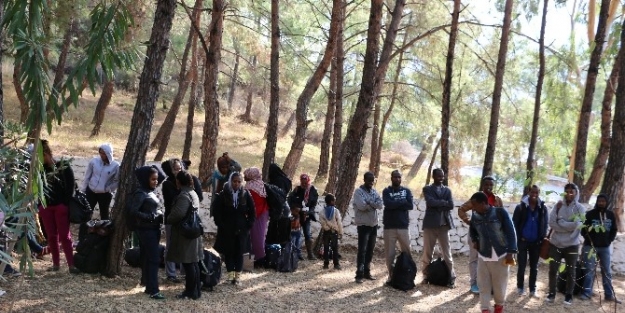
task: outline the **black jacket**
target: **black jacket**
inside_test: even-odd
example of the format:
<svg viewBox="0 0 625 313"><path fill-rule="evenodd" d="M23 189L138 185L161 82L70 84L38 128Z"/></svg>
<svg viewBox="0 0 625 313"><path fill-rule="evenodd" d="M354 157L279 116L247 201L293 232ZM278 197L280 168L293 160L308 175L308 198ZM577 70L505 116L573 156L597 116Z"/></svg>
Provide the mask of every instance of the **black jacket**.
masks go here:
<svg viewBox="0 0 625 313"><path fill-rule="evenodd" d="M132 204L130 208L130 217L134 217L135 221L135 229L159 229L161 224L163 223L163 214L159 209L160 203L157 197L152 190L146 189L140 186L132 195Z"/></svg>
<svg viewBox="0 0 625 313"><path fill-rule="evenodd" d="M74 194L75 185L74 174L69 162L65 159L60 161L56 162L54 167L44 165L46 175L45 194L46 206L62 204L68 205Z"/></svg>
<svg viewBox="0 0 625 313"><path fill-rule="evenodd" d="M617 231L615 216L614 212L610 210L602 210L595 208L586 213L586 219L583 227L581 233L584 238L584 246L591 246L591 240L594 247L608 247L615 239ZM602 225L602 219L605 232L600 229L595 229L595 227Z"/></svg>
<svg viewBox="0 0 625 313"><path fill-rule="evenodd" d="M517 241L524 241L523 234L523 228L527 220L530 210L528 205L524 200L521 203L517 205L514 211L512 219L516 230L517 236ZM548 220L549 218L547 209L543 201L539 201L538 210L538 233L536 242L541 243L546 236L548 225Z"/></svg>
<svg viewBox="0 0 625 313"><path fill-rule="evenodd" d="M232 189L226 184L221 192L215 196L214 216L215 225L218 227L216 239L214 246L215 250L220 253L229 254L237 254L246 252L249 245L249 231L252 227L255 221L256 213L253 200L249 192L241 187L237 200L237 205L234 206ZM237 246L241 250L236 250Z"/></svg>

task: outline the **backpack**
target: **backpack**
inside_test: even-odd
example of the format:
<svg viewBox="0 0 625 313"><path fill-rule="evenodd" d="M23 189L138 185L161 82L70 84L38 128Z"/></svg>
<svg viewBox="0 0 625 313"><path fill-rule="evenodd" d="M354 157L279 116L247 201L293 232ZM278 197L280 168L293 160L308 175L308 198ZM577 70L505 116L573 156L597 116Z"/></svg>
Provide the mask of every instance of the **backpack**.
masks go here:
<svg viewBox="0 0 625 313"><path fill-rule="evenodd" d="M265 250L265 268L269 268L277 270L282 248L279 244L269 244L271 245L266 245Z"/></svg>
<svg viewBox="0 0 625 313"><path fill-rule="evenodd" d="M202 285L202 289L205 289L209 291L213 291L214 287L219 283L221 276L221 261L220 257L208 250L203 250L204 258L200 262L200 280Z"/></svg>
<svg viewBox="0 0 625 313"><path fill-rule="evenodd" d="M130 248L125 250L124 259L127 264L132 267L141 267L141 256L140 247ZM165 265L165 246L160 243L159 248L159 267L164 269Z"/></svg>
<svg viewBox="0 0 625 313"><path fill-rule="evenodd" d="M276 219L288 216L290 212L289 207L287 203L287 197L284 191L278 187L274 185L265 183L265 188L267 195L266 199L269 207L269 211L270 219Z"/></svg>
<svg viewBox="0 0 625 313"><path fill-rule="evenodd" d="M448 268L446 263L443 259L439 257L438 259L434 260L428 265L427 270L427 280L429 284L441 286L447 286L449 283L451 274Z"/></svg>
<svg viewBox="0 0 625 313"><path fill-rule="evenodd" d="M282 249L280 257L277 266L277 271L282 272L293 272L297 270L299 260L296 254L294 245L288 241Z"/></svg>
<svg viewBox="0 0 625 313"><path fill-rule="evenodd" d="M112 231L113 225L110 221L106 220L105 221L89 222L88 225L90 229L89 233L84 240L81 240L75 250L77 251L74 255L74 264L81 272L88 273L104 273L106 268L106 263L110 239L110 235Z"/></svg>
<svg viewBox="0 0 625 313"><path fill-rule="evenodd" d="M409 253L403 252L402 251L396 259L392 274L391 281L391 285L393 288L405 291L413 289L415 285L414 281L416 276L417 268L416 264Z"/></svg>
<svg viewBox="0 0 625 313"><path fill-rule="evenodd" d="M81 224L86 222L90 220L93 213L93 209L90 205L87 199L86 194L76 189L74 196L70 198L69 205L69 219L70 223L77 224Z"/></svg>

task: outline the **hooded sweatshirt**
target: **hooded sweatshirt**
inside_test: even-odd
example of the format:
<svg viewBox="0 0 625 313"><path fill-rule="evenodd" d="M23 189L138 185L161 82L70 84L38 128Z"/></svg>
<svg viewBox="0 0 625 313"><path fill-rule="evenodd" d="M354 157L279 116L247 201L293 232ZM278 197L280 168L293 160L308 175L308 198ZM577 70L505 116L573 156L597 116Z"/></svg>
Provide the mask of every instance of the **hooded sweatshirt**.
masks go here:
<svg viewBox="0 0 625 313"><path fill-rule="evenodd" d="M355 213L354 218L356 226L366 226L373 227L378 225L378 210L383 210L383 200L374 188L367 190L363 184L354 192L353 201L353 206Z"/></svg>
<svg viewBox="0 0 625 313"><path fill-rule="evenodd" d="M81 187L81 191L85 192L87 188L88 188L95 193L112 193L118 188L119 178L119 171L120 163L114 160L113 155L113 150L112 145L108 143L104 143L98 148L103 150L108 159L109 163L106 165L99 155L95 157L89 162Z"/></svg>
<svg viewBox="0 0 625 313"><path fill-rule="evenodd" d="M586 213L585 227L583 227L581 232L584 237L584 245L587 246L594 245L594 247L609 247L616 237L617 230L614 212L607 209L609 206L609 201L606 207L600 208L596 206L591 210ZM603 195L600 195L596 198L603 197L607 200L607 196ZM599 228L595 228L598 226L603 226L604 231Z"/></svg>
<svg viewBox="0 0 625 313"><path fill-rule="evenodd" d="M585 207L578 202L579 194L579 189L576 187L577 193L575 199L568 204L564 200L560 209L554 207L551 211L549 217L549 225L553 231L550 240L551 244L559 248L564 248L581 244L580 236L581 232L582 218L586 212Z"/></svg>

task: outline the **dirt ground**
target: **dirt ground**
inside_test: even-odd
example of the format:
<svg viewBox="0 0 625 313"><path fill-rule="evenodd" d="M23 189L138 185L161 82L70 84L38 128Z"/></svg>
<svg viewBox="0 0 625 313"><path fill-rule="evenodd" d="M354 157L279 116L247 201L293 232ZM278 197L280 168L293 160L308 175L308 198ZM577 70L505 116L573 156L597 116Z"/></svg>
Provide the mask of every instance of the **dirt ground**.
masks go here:
<svg viewBox="0 0 625 313"><path fill-rule="evenodd" d="M322 269L322 261L301 261L296 273L279 273L272 270L256 270L242 275L242 284L237 286L222 282L211 292L204 292L199 300L178 300L173 297L183 291L184 285L166 282L164 271L160 271L161 282L160 286L167 299L163 301L149 299L138 285L140 270L124 265L122 277L112 278L89 274L71 275L64 266L60 272L45 272L51 264L50 256L34 262L34 277L20 276L0 283L0 288L8 292L0 300L0 312L319 312L443 312L447 313L466 312L479 312L479 297L469 293L467 256L458 256L454 258L457 274L456 289L426 285L417 285L416 289L408 292L399 291L385 286L386 272L382 251L377 249L373 265L373 275L379 279L358 284L354 283L355 261L354 247L343 247L342 252L343 258L341 262L343 269L339 271ZM538 298L516 295L516 268L511 268L507 294L506 312L540 311L545 312L625 312L623 304L615 308L613 303L599 302L599 289L591 301L574 300L573 306L562 305L563 296L559 293L554 304L545 303L547 280L547 265L541 264L539 269ZM617 276L613 279L617 297L625 299L625 277ZM415 282L420 282L423 278L418 274ZM415 261L421 255L414 254Z"/></svg>

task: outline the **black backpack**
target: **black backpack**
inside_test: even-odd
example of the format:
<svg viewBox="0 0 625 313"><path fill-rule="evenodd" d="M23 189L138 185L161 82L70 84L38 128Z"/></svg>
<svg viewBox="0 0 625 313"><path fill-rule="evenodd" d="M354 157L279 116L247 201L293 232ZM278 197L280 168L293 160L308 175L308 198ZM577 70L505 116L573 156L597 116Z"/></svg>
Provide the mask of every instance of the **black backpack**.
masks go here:
<svg viewBox="0 0 625 313"><path fill-rule="evenodd" d="M278 244L268 244L265 248L265 268L277 269L281 254L281 250L282 250L281 246Z"/></svg>
<svg viewBox="0 0 625 313"><path fill-rule="evenodd" d="M266 198L269 207L269 211L270 219L277 219L281 217L285 217L285 211L287 216L289 215L290 211L286 202L287 196L283 190L276 186L271 184L264 184L267 196Z"/></svg>
<svg viewBox="0 0 625 313"><path fill-rule="evenodd" d="M100 221L92 221L88 223L89 233L83 240L81 240L76 248L76 252L74 256L74 264L82 273L105 273L107 259L110 239L110 235L112 231L113 225L111 221L105 220Z"/></svg>
<svg viewBox="0 0 625 313"><path fill-rule="evenodd" d="M76 189L74 196L70 198L69 205L69 219L70 223L79 224L84 223L88 221L92 218L93 210L87 200L86 194Z"/></svg>
<svg viewBox="0 0 625 313"><path fill-rule="evenodd" d="M415 285L414 281L416 276L417 268L416 264L409 253L401 252L397 258L393 269L391 281L391 285L393 288L405 291L413 289Z"/></svg>
<svg viewBox="0 0 625 313"><path fill-rule="evenodd" d="M441 286L446 286L449 284L451 275L449 270L445 261L439 257L438 259L434 260L428 265L427 270L427 280L429 284Z"/></svg>
<svg viewBox="0 0 625 313"><path fill-rule="evenodd" d="M200 268L200 280L202 284L202 289L205 289L209 291L213 291L214 287L219 283L221 276L221 261L220 257L208 250L204 250L204 259L199 262Z"/></svg>
<svg viewBox="0 0 625 313"><path fill-rule="evenodd" d="M130 266L136 268L141 266L140 261L140 250L139 246L134 248L130 248L125 250L124 258L125 262Z"/></svg>
<svg viewBox="0 0 625 313"><path fill-rule="evenodd" d="M287 242L282 249L280 257L278 261L277 268L278 272L293 272L297 270L298 266L298 262L299 260L295 252L295 248L292 242Z"/></svg>

